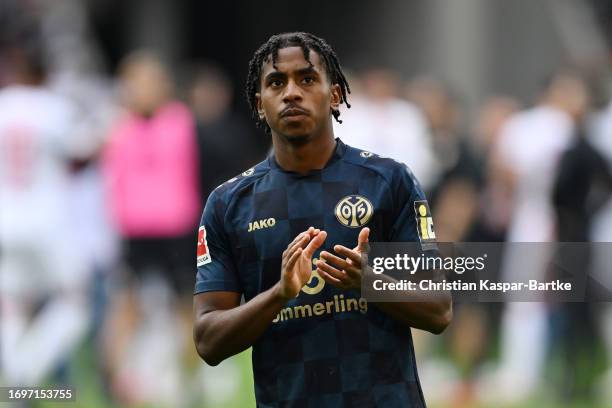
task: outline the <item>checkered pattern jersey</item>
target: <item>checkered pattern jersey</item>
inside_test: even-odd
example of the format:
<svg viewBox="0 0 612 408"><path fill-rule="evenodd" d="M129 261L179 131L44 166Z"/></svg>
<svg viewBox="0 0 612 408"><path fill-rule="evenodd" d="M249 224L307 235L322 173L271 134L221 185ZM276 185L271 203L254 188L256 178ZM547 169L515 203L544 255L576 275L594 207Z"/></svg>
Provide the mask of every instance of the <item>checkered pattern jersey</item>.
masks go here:
<svg viewBox="0 0 612 408"><path fill-rule="evenodd" d="M362 225L370 227L370 242L419 241L413 202L426 199L414 176L404 164L353 148L336 139L337 145L332 157L323 169L303 175L283 170L272 156L217 188L209 197L199 227L204 226L210 262L197 267L195 294L210 291L242 292L247 302L279 281L282 253L294 237L311 226L327 231L328 238L314 257L322 250L332 251L335 243L354 248ZM289 302L253 347L253 364L256 400L259 407L424 407L425 403L417 373L411 331L359 297L357 293L336 289L314 274L295 300ZM337 203L350 196L367 198L373 210L371 217L363 224L345 226L336 215ZM267 219L256 228L249 232L249 223Z"/></svg>

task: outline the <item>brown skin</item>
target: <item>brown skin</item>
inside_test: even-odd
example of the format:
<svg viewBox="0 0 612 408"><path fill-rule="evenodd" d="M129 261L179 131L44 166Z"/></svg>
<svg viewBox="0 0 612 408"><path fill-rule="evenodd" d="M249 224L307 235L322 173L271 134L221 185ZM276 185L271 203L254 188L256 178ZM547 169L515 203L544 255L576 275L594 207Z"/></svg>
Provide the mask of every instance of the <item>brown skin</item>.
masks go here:
<svg viewBox="0 0 612 408"><path fill-rule="evenodd" d="M0 49L0 87L11 85L21 85L35 87L44 86L46 79L46 72L44 67L36 68L36 64L31 55L20 45L9 45Z"/></svg>
<svg viewBox="0 0 612 408"><path fill-rule="evenodd" d="M164 65L155 55L144 52L137 52L127 57L123 63L120 70L121 88L121 94L123 102L128 109L133 112L145 116L149 116L154 114L156 110L168 102L171 98L173 85L170 77Z"/></svg>
<svg viewBox="0 0 612 408"><path fill-rule="evenodd" d="M334 137L331 112L338 109L340 102L340 87L336 84L331 84L318 54L311 51L310 56L311 66L304 58L301 47L289 47L279 50L275 69L269 59L263 66L260 88L257 98L260 117L266 120L271 129L275 157L279 165L284 169L301 173L323 168L332 155L336 144ZM246 303L240 305L240 294L233 292L206 292L194 296L194 339L198 353L208 364L215 365L227 358L248 348L261 336L288 301L296 297L311 277L312 256L325 241L327 232L311 227L295 238L283 253L279 282L271 288L261 293ZM369 227L360 231L357 247L352 250L338 245L333 248L343 259L323 251L317 265L318 271L327 282L341 289L361 289L361 254L368 241ZM436 333L442 332L449 323L452 313L449 296L443 299L429 302L377 303L380 309L410 327L416 327Z"/></svg>

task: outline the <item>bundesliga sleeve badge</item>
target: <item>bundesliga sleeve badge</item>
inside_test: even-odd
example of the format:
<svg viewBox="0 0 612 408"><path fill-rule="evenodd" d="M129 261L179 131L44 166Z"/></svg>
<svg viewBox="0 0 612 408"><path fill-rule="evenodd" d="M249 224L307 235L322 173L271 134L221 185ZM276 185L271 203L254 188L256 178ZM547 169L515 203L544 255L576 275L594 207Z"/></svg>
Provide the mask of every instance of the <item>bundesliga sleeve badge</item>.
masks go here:
<svg viewBox="0 0 612 408"><path fill-rule="evenodd" d="M198 231L197 252L197 268L211 262L211 259L207 243L206 236L206 231L204 226L200 226Z"/></svg>

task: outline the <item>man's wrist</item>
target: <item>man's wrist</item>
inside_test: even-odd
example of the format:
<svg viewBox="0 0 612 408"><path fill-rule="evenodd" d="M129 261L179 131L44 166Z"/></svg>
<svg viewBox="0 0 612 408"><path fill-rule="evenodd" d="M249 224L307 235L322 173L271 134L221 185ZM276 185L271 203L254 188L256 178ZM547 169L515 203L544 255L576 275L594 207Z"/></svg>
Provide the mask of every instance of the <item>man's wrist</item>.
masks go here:
<svg viewBox="0 0 612 408"><path fill-rule="evenodd" d="M272 295L275 301L279 303L284 306L291 298L283 294L283 291L281 287L280 281L279 280L272 288Z"/></svg>

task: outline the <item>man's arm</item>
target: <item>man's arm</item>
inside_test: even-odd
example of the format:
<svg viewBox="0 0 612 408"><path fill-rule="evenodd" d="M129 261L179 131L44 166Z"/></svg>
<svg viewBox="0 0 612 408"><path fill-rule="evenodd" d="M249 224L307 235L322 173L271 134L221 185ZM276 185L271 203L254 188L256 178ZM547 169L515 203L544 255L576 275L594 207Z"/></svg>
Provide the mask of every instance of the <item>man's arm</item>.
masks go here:
<svg viewBox="0 0 612 408"><path fill-rule="evenodd" d="M226 292L222 291L201 293L194 296L194 341L199 355L210 365L216 365L225 359L250 347L264 332L287 302L295 297L310 278L312 257L314 253L323 243L327 233L311 227L308 231L299 234L283 253L280 281L271 288L240 306L240 294L236 292Z"/></svg>
<svg viewBox="0 0 612 408"><path fill-rule="evenodd" d="M450 292L446 291L433 292L425 296L419 292L409 293L402 296L407 300L403 302L377 302L373 304L393 318L410 327L426 330L435 334L441 334L450 323L452 316L452 304ZM361 254L366 251L369 235L369 228L363 228L359 234L357 247L352 250L338 244L333 249L339 254L347 258L343 259L323 250L320 255L322 259L317 262L317 271L325 281L341 289L361 290L361 277L362 259Z"/></svg>
<svg viewBox="0 0 612 408"><path fill-rule="evenodd" d="M240 294L235 292L207 292L194 295L194 339L197 351L204 361L213 366L218 364L226 358L249 348L267 328L286 301L279 296L279 289L278 284L240 306Z"/></svg>

